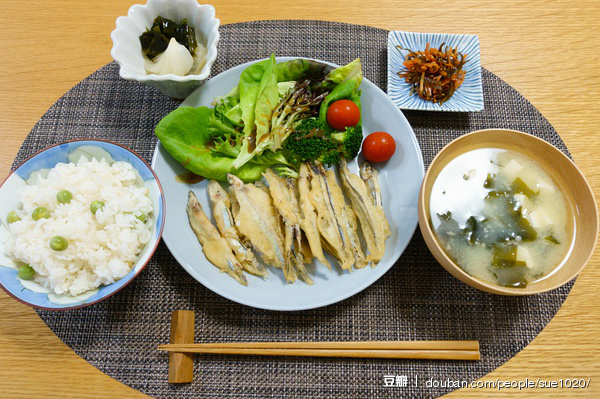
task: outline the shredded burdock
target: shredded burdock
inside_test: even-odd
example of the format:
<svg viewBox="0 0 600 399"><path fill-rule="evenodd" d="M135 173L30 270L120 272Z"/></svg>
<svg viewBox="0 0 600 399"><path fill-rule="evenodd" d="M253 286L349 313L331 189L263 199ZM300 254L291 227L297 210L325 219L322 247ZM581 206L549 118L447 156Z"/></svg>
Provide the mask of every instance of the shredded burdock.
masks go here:
<svg viewBox="0 0 600 399"><path fill-rule="evenodd" d="M439 48L431 48L428 42L424 51L416 51L399 46L395 46L399 49L408 51L403 64L407 71L397 72L398 76L405 79L405 81L411 85L411 90L410 95L417 93L420 98L436 103L442 104L451 98L455 91L463 83L466 73L463 67L466 61L467 54L463 54L449 46L444 47L445 43L442 43Z"/></svg>

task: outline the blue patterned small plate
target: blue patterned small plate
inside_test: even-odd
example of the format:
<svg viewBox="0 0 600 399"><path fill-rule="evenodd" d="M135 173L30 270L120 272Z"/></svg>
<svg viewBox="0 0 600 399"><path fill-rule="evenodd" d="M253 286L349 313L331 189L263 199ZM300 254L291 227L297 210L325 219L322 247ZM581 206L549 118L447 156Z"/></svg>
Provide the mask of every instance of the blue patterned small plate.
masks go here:
<svg viewBox="0 0 600 399"><path fill-rule="evenodd" d="M388 35L388 87L387 94L396 105L402 109L437 111L470 112L482 111L484 108L481 71L479 38L475 35L454 34L419 33L400 31L390 31ZM467 55L467 60L463 68L467 71L464 82L456 91L450 99L441 105L421 99L416 93L411 93L411 85L405 82L404 78L398 77L398 72L406 70L403 64L407 51L399 49L395 46L416 51L423 51L428 43L433 47L438 47L443 44L456 48L462 53Z"/></svg>
<svg viewBox="0 0 600 399"><path fill-rule="evenodd" d="M11 296L21 302L36 308L48 310L68 310L88 306L108 298L123 288L137 276L147 264L157 248L162 234L165 218L165 198L160 182L152 169L140 156L128 149L115 143L94 139L81 139L58 144L41 151L25 161L3 182L0 189L0 286ZM152 215L152 236L128 274L112 284L103 286L75 298L56 295L37 284L19 279L15 262L4 254L4 244L9 233L5 216L20 205L16 193L19 188L27 184L27 180L42 170L52 168L59 163L75 162L82 155L95 158L129 162L139 174L141 184L148 188L154 211Z"/></svg>

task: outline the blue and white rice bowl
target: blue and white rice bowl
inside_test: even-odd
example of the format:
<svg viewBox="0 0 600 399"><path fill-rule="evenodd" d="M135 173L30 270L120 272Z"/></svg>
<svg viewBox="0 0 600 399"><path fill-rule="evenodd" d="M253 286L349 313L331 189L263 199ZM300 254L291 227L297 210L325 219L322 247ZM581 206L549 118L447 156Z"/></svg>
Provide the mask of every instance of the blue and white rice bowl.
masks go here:
<svg viewBox="0 0 600 399"><path fill-rule="evenodd" d="M66 310L79 308L91 305L110 297L131 282L145 267L156 250L162 234L165 218L165 200L161 185L153 170L138 154L116 143L94 139L81 139L55 145L39 152L22 163L4 182L0 187L0 218L2 222L0 226L0 286L11 296L19 301L35 308L50 310ZM152 205L153 211L150 215L150 237L128 273L123 277L111 284L104 285L78 296L58 295L36 283L18 278L17 273L18 264L5 254L5 245L10 235L6 217L9 212L20 207L17 192L41 170L54 168L59 163L75 162L82 155L99 160L103 158L109 161L125 161L132 165L139 175L138 182L147 188Z"/></svg>

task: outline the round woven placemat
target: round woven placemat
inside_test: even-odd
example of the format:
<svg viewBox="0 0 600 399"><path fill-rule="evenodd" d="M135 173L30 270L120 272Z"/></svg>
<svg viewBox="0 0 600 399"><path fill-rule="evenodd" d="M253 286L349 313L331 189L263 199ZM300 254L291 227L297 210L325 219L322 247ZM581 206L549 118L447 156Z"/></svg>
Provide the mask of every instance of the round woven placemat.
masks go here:
<svg viewBox="0 0 600 399"><path fill-rule="evenodd" d="M140 391L159 398L192 397L244 397L265 398L300 397L340 398L355 397L429 397L441 395L454 389L446 381L472 381L492 371L526 346L554 316L569 293L572 283L548 293L525 297L504 297L483 293L461 283L436 264L418 231L397 264L375 284L352 298L328 307L303 312L276 312L253 309L234 303L207 290L184 272L163 243L143 272L126 288L106 301L84 309L65 312L38 311L39 315L56 334L79 355L108 375ZM54 143L81 137L95 137L111 140L132 148L150 161L156 141L153 130L159 120L180 104L148 86L119 79L117 64L111 63L91 75L68 92L42 117L25 141L15 161L15 165L33 153ZM226 356L197 356L195 364L195 380L191 384L176 386L167 384L168 356L156 350L157 345L169 341L170 313L178 309L196 310L196 342L234 341L398 340L475 339L481 342L481 361L475 362L377 360ZM358 56L362 57L365 76L384 90L386 86L386 31L370 27L315 21L261 21L222 26L218 57L213 69L213 75L244 62L268 56L272 52L280 56L303 56L344 64ZM566 153L566 147L552 127L537 110L512 88L490 72L483 70L485 111L478 113L405 112L419 140L426 165L447 142L470 131L485 128L510 128L528 132L547 140ZM385 387L385 375L408 376L407 387ZM431 378L442 383L437 387L428 387L426 381Z"/></svg>

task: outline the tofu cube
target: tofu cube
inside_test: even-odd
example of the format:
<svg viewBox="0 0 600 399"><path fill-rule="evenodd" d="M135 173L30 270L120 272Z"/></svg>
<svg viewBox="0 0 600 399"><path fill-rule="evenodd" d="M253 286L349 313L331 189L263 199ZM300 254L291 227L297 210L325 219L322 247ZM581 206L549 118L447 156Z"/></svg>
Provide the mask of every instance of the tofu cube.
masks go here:
<svg viewBox="0 0 600 399"><path fill-rule="evenodd" d="M516 260L519 261L523 261L527 264L525 265L529 268L532 268L534 264L534 260L533 257L528 249L522 245L520 245L517 249L517 253Z"/></svg>
<svg viewBox="0 0 600 399"><path fill-rule="evenodd" d="M542 209L538 209L533 211L526 215L526 217L532 226L537 229L543 228L549 225L554 224L554 220L550 217L546 211Z"/></svg>
<svg viewBox="0 0 600 399"><path fill-rule="evenodd" d="M504 172L507 177L507 181L512 181L518 177L521 170L522 170L522 166L516 161L513 159L508 162L508 163L504 168Z"/></svg>

